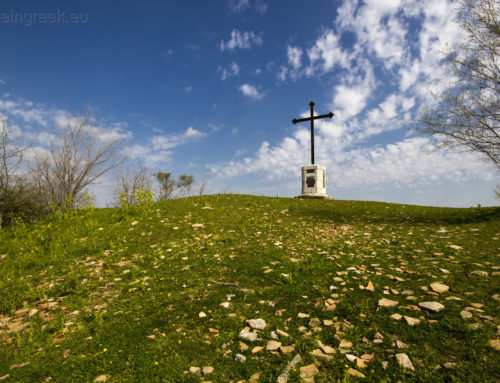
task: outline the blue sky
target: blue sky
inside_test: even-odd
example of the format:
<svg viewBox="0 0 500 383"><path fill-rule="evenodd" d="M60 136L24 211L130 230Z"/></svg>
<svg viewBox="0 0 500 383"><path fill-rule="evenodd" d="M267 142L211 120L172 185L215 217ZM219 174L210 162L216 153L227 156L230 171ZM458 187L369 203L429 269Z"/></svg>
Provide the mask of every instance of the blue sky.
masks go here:
<svg viewBox="0 0 500 383"><path fill-rule="evenodd" d="M409 128L420 108L432 102L431 92L443 89L449 76L438 52L446 43L453 48L464 37L453 21L455 10L448 0L353 0L335 1L261 0L137 2L59 1L3 1L0 10L0 42L3 50L0 65L0 118L29 143L28 155L43 149L47 133L67 116L78 117L90 103L104 136L123 136L123 150L130 158L129 164L147 164L152 170L194 174L197 179L210 179L209 192L229 192L290 197L300 194L300 166L310 163L308 124L292 125L291 119L307 114L309 101L314 100L318 114L335 112L333 120L316 123L316 162L327 168L327 192L337 198L451 206L496 205L493 193L499 175L476 155L468 153L447 153L433 150L431 137L420 136ZM101 205L109 201L113 175L108 173L94 189Z"/></svg>

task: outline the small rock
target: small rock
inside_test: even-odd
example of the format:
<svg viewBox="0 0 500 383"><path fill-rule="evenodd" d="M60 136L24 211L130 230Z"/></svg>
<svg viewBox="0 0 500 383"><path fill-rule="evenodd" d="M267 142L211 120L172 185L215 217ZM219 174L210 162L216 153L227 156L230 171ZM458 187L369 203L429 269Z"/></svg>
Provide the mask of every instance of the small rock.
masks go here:
<svg viewBox="0 0 500 383"><path fill-rule="evenodd" d="M94 383L105 382L107 381L107 377L109 376L106 375L100 375L93 380Z"/></svg>
<svg viewBox="0 0 500 383"><path fill-rule="evenodd" d="M249 346L243 342L240 341L239 344L239 350L243 352L247 350L248 350Z"/></svg>
<svg viewBox="0 0 500 383"><path fill-rule="evenodd" d="M480 270L476 270L472 272L468 275L472 276L487 277L488 277L488 272Z"/></svg>
<svg viewBox="0 0 500 383"><path fill-rule="evenodd" d="M398 321L402 319L403 317L403 316L397 313L393 314L390 316L391 318L396 320Z"/></svg>
<svg viewBox="0 0 500 383"><path fill-rule="evenodd" d="M455 369L457 365L457 363L449 362L443 364L443 367L447 369Z"/></svg>
<svg viewBox="0 0 500 383"><path fill-rule="evenodd" d="M351 348L353 344L349 341L344 339L341 339L340 342L339 347L342 348Z"/></svg>
<svg viewBox="0 0 500 383"><path fill-rule="evenodd" d="M199 374L201 371L201 369L202 368L193 366L189 368L189 372L195 374Z"/></svg>
<svg viewBox="0 0 500 383"><path fill-rule="evenodd" d="M221 306L224 308L229 308L231 304L230 302L224 302L220 303L220 307Z"/></svg>
<svg viewBox="0 0 500 383"><path fill-rule="evenodd" d="M259 372L258 372L254 374L250 377L249 382L250 383L257 383L259 382L261 373Z"/></svg>
<svg viewBox="0 0 500 383"><path fill-rule="evenodd" d="M403 353L400 353L395 355L396 359L398 363L401 367L409 369L413 371L414 371L414 367L410 359L407 354Z"/></svg>
<svg viewBox="0 0 500 383"><path fill-rule="evenodd" d="M257 346L253 348L251 352L253 354L255 354L262 351L263 349L264 351L264 347L258 346Z"/></svg>
<svg viewBox="0 0 500 383"><path fill-rule="evenodd" d="M266 325L266 324L265 320L264 320L260 318L256 319L252 319L247 321L247 323L252 329L261 330L265 329Z"/></svg>
<svg viewBox="0 0 500 383"><path fill-rule="evenodd" d="M366 378L366 376L362 373L352 368L349 368L348 371L349 375L361 378Z"/></svg>
<svg viewBox="0 0 500 383"><path fill-rule="evenodd" d="M239 333L239 337L240 337L247 340L252 341L256 341L257 339L257 333L243 330Z"/></svg>
<svg viewBox="0 0 500 383"><path fill-rule="evenodd" d="M464 310L460 312L460 317L461 315L462 319L471 319L473 316L473 314L469 311Z"/></svg>
<svg viewBox="0 0 500 383"><path fill-rule="evenodd" d="M313 364L311 364L300 368L300 377L305 380L306 379L310 380L308 381L312 381L314 380L309 378L313 378L317 373L318 375L319 371L315 365Z"/></svg>
<svg viewBox="0 0 500 383"><path fill-rule="evenodd" d="M401 349L408 348L408 345L403 342L399 340L396 340L395 343L396 348Z"/></svg>
<svg viewBox="0 0 500 383"><path fill-rule="evenodd" d="M309 326L314 328L315 327L320 327L321 325L321 320L320 322L319 318L312 318L309 322L308 324Z"/></svg>
<svg viewBox="0 0 500 383"><path fill-rule="evenodd" d="M378 301L378 306L381 307L393 307L398 305L399 303L399 302L392 300L384 298L383 298Z"/></svg>
<svg viewBox="0 0 500 383"><path fill-rule="evenodd" d="M406 321L409 326L413 326L418 324L420 323L420 319L415 318L407 316L404 316L405 321Z"/></svg>
<svg viewBox="0 0 500 383"><path fill-rule="evenodd" d="M434 282L429 285L432 290L433 291L441 294L442 293L446 292L449 290L449 286L443 284L438 282Z"/></svg>
<svg viewBox="0 0 500 383"><path fill-rule="evenodd" d="M325 354L320 349L316 349L311 352L310 351L311 356L312 356L317 359L320 360L328 362L332 360L333 360L333 356Z"/></svg>
<svg viewBox="0 0 500 383"><path fill-rule="evenodd" d="M289 337L289 334L279 329L277 329L276 332L279 336L284 337Z"/></svg>
<svg viewBox="0 0 500 383"><path fill-rule="evenodd" d="M307 318L310 316L307 314L299 312L297 316L299 317L297 318Z"/></svg>
<svg viewBox="0 0 500 383"><path fill-rule="evenodd" d="M281 342L271 340L267 342L266 349L268 351L273 351L278 350L281 346Z"/></svg>
<svg viewBox="0 0 500 383"><path fill-rule="evenodd" d="M384 338L384 336L377 331L376 333L375 331L374 338L374 339L383 340Z"/></svg>
<svg viewBox="0 0 500 383"><path fill-rule="evenodd" d="M293 344L289 346L281 346L280 349L281 353L285 355L290 353L294 351L297 345Z"/></svg>
<svg viewBox="0 0 500 383"><path fill-rule="evenodd" d="M372 282L370 280L367 285L364 289L365 291L374 292L375 290L375 288Z"/></svg>
<svg viewBox="0 0 500 383"><path fill-rule="evenodd" d="M202 311L198 314L199 318L204 318L208 315Z"/></svg>
<svg viewBox="0 0 500 383"><path fill-rule="evenodd" d="M195 229L202 228L205 226L202 224L198 223L197 224L193 224L192 223L191 228Z"/></svg>
<svg viewBox="0 0 500 383"><path fill-rule="evenodd" d="M438 312L444 309L445 307L445 306L438 302L422 302L418 304L418 306L424 309L434 312Z"/></svg>
<svg viewBox="0 0 500 383"><path fill-rule="evenodd" d="M488 341L488 345L497 351L500 351L500 339L493 339Z"/></svg>
<svg viewBox="0 0 500 383"><path fill-rule="evenodd" d="M246 361L246 356L245 356L241 354L236 354L235 357L235 361L240 362L242 363Z"/></svg>

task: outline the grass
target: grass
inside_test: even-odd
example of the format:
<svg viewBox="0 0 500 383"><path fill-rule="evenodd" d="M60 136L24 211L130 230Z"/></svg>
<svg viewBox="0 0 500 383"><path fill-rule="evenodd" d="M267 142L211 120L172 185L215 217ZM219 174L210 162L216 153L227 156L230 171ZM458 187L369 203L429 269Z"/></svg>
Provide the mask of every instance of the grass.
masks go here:
<svg viewBox="0 0 500 383"><path fill-rule="evenodd" d="M302 200L235 195L217 195L175 200L131 208L89 210L56 217L33 225L20 225L0 231L0 382L91 382L97 380L112 382L229 382L246 381L273 382L297 352L304 359L290 374L289 382L299 381L300 367L315 363L319 371L315 382L498 382L500 355L487 342L498 338L500 208L451 209L368 202ZM254 343L238 337L248 319L263 318L267 324ZM283 346L296 345L290 354L266 351L266 344L278 328L290 335L278 337ZM318 347L318 340L336 349L327 362L309 354ZM418 302L437 301L446 306L438 313L420 310ZM409 356L415 371L400 367L394 355L405 352ZM203 377L189 371L191 367L213 366L213 372ZM396 313L421 320L415 327L390 316ZM449 292L435 293L428 286L437 281L449 286ZM354 357L374 355L365 368L358 367ZM397 307L378 307L381 297L397 301ZM349 375L349 367L366 375L365 379ZM340 341L349 340L353 346L340 350ZM247 356L245 363L234 361L237 353ZM309 326L311 318L320 318L320 326ZM379 343L373 342L376 332L384 338ZM370 280L376 291L364 290ZM402 342L408 347L399 349L395 342ZM255 346L265 349L252 355ZM461 311L472 314L463 320ZM484 277L470 274L482 270ZM241 351L242 341L250 348Z"/></svg>

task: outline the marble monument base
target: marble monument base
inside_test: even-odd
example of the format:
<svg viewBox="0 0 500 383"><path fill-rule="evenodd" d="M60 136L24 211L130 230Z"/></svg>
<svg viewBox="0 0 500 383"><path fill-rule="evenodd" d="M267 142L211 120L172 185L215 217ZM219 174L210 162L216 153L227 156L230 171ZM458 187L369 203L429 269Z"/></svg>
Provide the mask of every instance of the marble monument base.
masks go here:
<svg viewBox="0 0 500 383"><path fill-rule="evenodd" d="M325 168L320 165L309 165L301 167L302 173L302 194L295 198L310 199L327 199L331 200L333 197L326 195L326 175Z"/></svg>

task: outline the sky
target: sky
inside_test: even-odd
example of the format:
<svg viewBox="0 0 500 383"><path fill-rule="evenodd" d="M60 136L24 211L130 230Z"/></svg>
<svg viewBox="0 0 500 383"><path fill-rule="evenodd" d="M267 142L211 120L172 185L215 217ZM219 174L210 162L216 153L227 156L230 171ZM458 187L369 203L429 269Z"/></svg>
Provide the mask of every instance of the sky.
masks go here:
<svg viewBox="0 0 500 383"><path fill-rule="evenodd" d="M453 48L463 40L463 33L454 21L456 10L449 0L272 0L170 1L31 1L3 0L0 9L0 117L27 146L27 158L45 149L54 128L82 115L90 106L102 140L119 137L130 167L146 165L152 170L194 175L197 180L207 180L209 193L239 193L293 198L301 193L301 166L310 164L310 132L308 123L293 125L291 119L309 116L309 101L314 101L317 114L335 113L332 119L315 121L316 163L326 167L327 193L337 199L370 200L423 205L469 207L478 205L498 205L493 192L499 180L497 171L475 153L445 152L435 148L433 137L420 135L413 129L420 110L434 102L432 94L444 89L450 77L440 51L446 46ZM114 174L108 172L93 189L100 207L110 203Z"/></svg>

